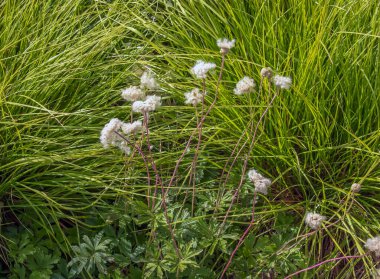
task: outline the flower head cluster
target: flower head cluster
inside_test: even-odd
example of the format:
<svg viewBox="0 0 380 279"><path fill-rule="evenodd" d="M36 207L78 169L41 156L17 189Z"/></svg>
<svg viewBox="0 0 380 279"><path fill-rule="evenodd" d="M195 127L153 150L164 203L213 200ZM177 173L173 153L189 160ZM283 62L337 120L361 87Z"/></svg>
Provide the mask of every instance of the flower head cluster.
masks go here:
<svg viewBox="0 0 380 279"><path fill-rule="evenodd" d="M195 106L200 103L202 102L204 95L199 88L194 88L193 90L184 94L185 96L185 104L191 104Z"/></svg>
<svg viewBox="0 0 380 279"><path fill-rule="evenodd" d="M326 220L326 217L321 215L314 212L308 212L306 215L305 219L305 223L311 228L315 230L317 230L321 225L324 220Z"/></svg>
<svg viewBox="0 0 380 279"><path fill-rule="evenodd" d="M197 78L201 79L205 79L207 76L208 71L209 71L215 68L216 66L216 64L207 62L200 60L199 59L191 70L191 73Z"/></svg>
<svg viewBox="0 0 380 279"><path fill-rule="evenodd" d="M292 79L289 77L282 76L276 75L273 78L273 82L277 88L284 89L290 89L292 83Z"/></svg>
<svg viewBox="0 0 380 279"><path fill-rule="evenodd" d="M266 67L262 69L260 73L263 78L266 78L271 79L273 75L273 72L271 68L270 67Z"/></svg>
<svg viewBox="0 0 380 279"><path fill-rule="evenodd" d="M253 184L254 182L255 190L255 191L261 193L265 195L267 195L268 191L268 187L272 184L272 181L270 179L266 178L256 171L255 169L251 169L247 174L249 179Z"/></svg>
<svg viewBox="0 0 380 279"><path fill-rule="evenodd" d="M236 89L235 87L234 92L236 95L240 95L254 91L254 90L256 86L255 82L252 78L245 76L236 84Z"/></svg>
<svg viewBox="0 0 380 279"><path fill-rule="evenodd" d="M227 54L231 48L233 48L235 44L235 39L231 40L229 40L225 38L221 39L218 39L217 41L217 45L221 50L219 51L223 54Z"/></svg>
<svg viewBox="0 0 380 279"><path fill-rule="evenodd" d="M126 134L133 134L141 130L142 128L142 122L140 121L135 121L131 123L122 123L121 128L122 131Z"/></svg>
<svg viewBox="0 0 380 279"><path fill-rule="evenodd" d="M362 185L358 183L353 183L351 187L351 191L355 193L356 193L360 192L361 188Z"/></svg>
<svg viewBox="0 0 380 279"><path fill-rule="evenodd" d="M100 140L104 148L108 148L111 146L115 146L121 149L125 154L130 154L131 149L127 145L124 139L120 137L117 133L120 133L120 130L122 130L126 136L137 131L141 128L141 121L136 121L132 123L125 123L117 118L113 118L105 125L101 132Z"/></svg>
<svg viewBox="0 0 380 279"><path fill-rule="evenodd" d="M143 89L154 90L158 88L159 88L159 86L154 77L154 75L152 71L148 70L142 74L140 81L140 87Z"/></svg>
<svg viewBox="0 0 380 279"><path fill-rule="evenodd" d="M101 132L100 139L101 144L102 142L103 147L107 149L108 148L114 143L117 138L117 136L114 132L116 131L117 133L120 129L122 124L122 121L117 118L112 118L104 127Z"/></svg>
<svg viewBox="0 0 380 279"><path fill-rule="evenodd" d="M135 101L143 99L145 97L145 93L138 87L136 86L132 86L122 90L121 97L128 101Z"/></svg>
<svg viewBox="0 0 380 279"><path fill-rule="evenodd" d="M132 105L132 110L135 112L144 113L156 110L158 108L161 106L161 97L155 95L151 95L146 97L145 101L135 101Z"/></svg>
<svg viewBox="0 0 380 279"><path fill-rule="evenodd" d="M369 251L374 252L379 258L380 254L380 236L376 236L376 237L368 239L365 244L365 246Z"/></svg>

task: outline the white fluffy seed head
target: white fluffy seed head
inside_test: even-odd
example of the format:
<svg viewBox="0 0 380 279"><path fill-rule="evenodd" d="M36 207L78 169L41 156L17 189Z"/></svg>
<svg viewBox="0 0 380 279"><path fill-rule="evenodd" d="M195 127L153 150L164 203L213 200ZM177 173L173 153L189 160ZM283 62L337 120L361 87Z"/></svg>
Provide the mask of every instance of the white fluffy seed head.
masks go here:
<svg viewBox="0 0 380 279"><path fill-rule="evenodd" d="M130 147L129 147L125 141L121 140L117 141L113 144L117 147L127 155L130 155L131 151Z"/></svg>
<svg viewBox="0 0 380 279"><path fill-rule="evenodd" d="M318 214L314 212L308 212L306 215L305 219L305 223L311 228L315 230L317 230L321 226L323 221L326 220L326 217L322 215Z"/></svg>
<svg viewBox="0 0 380 279"><path fill-rule="evenodd" d="M255 82L252 78L245 76L236 84L236 89L235 87L234 92L236 95L240 95L254 91L254 90L256 86Z"/></svg>
<svg viewBox="0 0 380 279"><path fill-rule="evenodd" d="M129 134L133 134L141 130L142 128L142 122L140 121L135 121L131 123L123 123L121 126L122 131L126 134L129 135Z"/></svg>
<svg viewBox="0 0 380 279"><path fill-rule="evenodd" d="M263 176L258 172L254 169L252 169L248 171L247 175L250 181L254 183L256 180L260 180L266 178Z"/></svg>
<svg viewBox="0 0 380 279"><path fill-rule="evenodd" d="M379 258L380 254L380 236L376 236L376 237L368 239L367 240L365 244L365 246L369 251L374 252Z"/></svg>
<svg viewBox="0 0 380 279"><path fill-rule="evenodd" d="M131 87L124 89L121 94L122 98L123 98L128 101L135 101L143 99L145 96L145 94L139 87L135 86L131 86Z"/></svg>
<svg viewBox="0 0 380 279"><path fill-rule="evenodd" d="M270 67L266 67L262 69L260 73L263 78L266 78L271 79L273 75L273 72L271 68Z"/></svg>
<svg viewBox="0 0 380 279"><path fill-rule="evenodd" d="M355 193L356 193L360 192L362 185L358 183L353 183L351 187L351 191Z"/></svg>
<svg viewBox="0 0 380 279"><path fill-rule="evenodd" d="M203 96L203 92L198 88L194 88L193 90L184 94L185 96L185 104L190 104L195 106L202 102L204 94Z"/></svg>
<svg viewBox="0 0 380 279"><path fill-rule="evenodd" d="M225 38L222 38L217 40L217 45L220 49L220 52L223 54L227 54L231 48L233 48L235 44L235 39L231 40L229 40Z"/></svg>
<svg viewBox="0 0 380 279"><path fill-rule="evenodd" d="M199 59L191 70L191 73L197 78L201 79L205 79L207 76L208 71L209 71L215 68L216 66L216 64L207 62L200 60Z"/></svg>
<svg viewBox="0 0 380 279"><path fill-rule="evenodd" d="M149 97L148 95L145 101L148 105L154 109L151 110L155 110L159 108L160 106L161 108L161 97L159 96L154 95L150 95Z"/></svg>
<svg viewBox="0 0 380 279"><path fill-rule="evenodd" d="M275 75L273 78L273 82L275 85L277 87L281 89L290 89L290 88L292 84L292 79L290 77L280 76L279 75Z"/></svg>
<svg viewBox="0 0 380 279"><path fill-rule="evenodd" d="M267 195L268 191L268 187L272 184L272 181L270 179L266 178L254 169L251 169L247 174L249 180L253 183L255 187L255 191L261 193L265 195Z"/></svg>
<svg viewBox="0 0 380 279"><path fill-rule="evenodd" d="M263 179L257 180L254 181L255 191L263 194L266 195L268 194L268 188L272 183L270 179L264 178Z"/></svg>
<svg viewBox="0 0 380 279"><path fill-rule="evenodd" d="M145 101L135 101L132 105L132 111L142 113L150 112L155 110L161 106L161 97L154 95L149 95L151 96L147 96Z"/></svg>
<svg viewBox="0 0 380 279"><path fill-rule="evenodd" d="M152 71L148 70L142 74L140 81L141 81L140 86L143 89L154 90L159 88L159 86L155 79L154 74Z"/></svg>
<svg viewBox="0 0 380 279"><path fill-rule="evenodd" d="M104 148L108 148L116 141L117 137L117 136L114 132L120 130L122 123L123 122L116 118L113 118L105 125L101 132L100 138L100 142L101 142Z"/></svg>

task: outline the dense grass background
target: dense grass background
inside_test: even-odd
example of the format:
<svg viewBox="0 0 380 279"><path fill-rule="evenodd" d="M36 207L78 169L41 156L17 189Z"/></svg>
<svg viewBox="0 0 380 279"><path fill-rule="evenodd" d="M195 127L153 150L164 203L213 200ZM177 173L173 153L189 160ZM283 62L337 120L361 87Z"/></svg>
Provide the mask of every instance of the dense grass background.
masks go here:
<svg viewBox="0 0 380 279"><path fill-rule="evenodd" d="M37 225L66 253L70 253L71 240L66 239L65 227L77 227L78 242L82 231L99 230L102 222L88 223L89 218L110 211L116 201L144 200L146 192L145 170L140 159L130 161L115 150L103 150L98 140L100 129L112 116L127 120L130 116L129 106L120 100L120 89L136 83L145 65L157 73L165 101L162 109L153 115L151 128L153 145L163 147L156 157L163 174L169 175L188 135L195 125L194 108L183 106L183 93L197 85L188 71L198 58L220 64L220 55L215 40L222 37L236 38L236 46L228 56L218 103L205 123L200 166L208 177L207 182L197 186L197 193L218 193L218 183L212 184L251 118L258 118L269 98L268 87L261 95L239 98L231 94L236 82L246 74L258 81L260 69L268 65L280 74L292 76L294 83L291 91L281 93L262 125L258 142L250 157L249 167L254 167L275 181L267 201L257 207L259 222L254 229L254 234L270 231L280 212L289 212L294 218L292 225L301 235L307 231L303 223L304 212L316 210L329 217L331 221L342 220L322 233L296 242L311 263L341 255L363 253L363 241L379 233L380 222L379 157L380 21L380 4L375 1L136 1L19 1L5 0L0 3L0 169L2 226L17 225L27 229ZM341 264L322 266L304 276L324 278L369 278L375 263L370 257ZM249 205L237 205L229 222L242 233L250 211ZM355 182L363 183L362 191L356 196L351 211L342 201L348 196L350 185ZM214 97L217 71L208 82L208 102ZM241 172L240 160L227 187L235 188ZM182 200L187 186L184 179L183 185L179 182L174 200ZM221 256L214 271L220 273L227 256ZM181 172L186 177L186 167L191 161L190 155L184 162ZM7 261L7 244L3 238L3 260ZM194 218L208 221L211 217L206 214ZM214 215L223 217L225 209ZM244 139L251 137L247 132Z"/></svg>

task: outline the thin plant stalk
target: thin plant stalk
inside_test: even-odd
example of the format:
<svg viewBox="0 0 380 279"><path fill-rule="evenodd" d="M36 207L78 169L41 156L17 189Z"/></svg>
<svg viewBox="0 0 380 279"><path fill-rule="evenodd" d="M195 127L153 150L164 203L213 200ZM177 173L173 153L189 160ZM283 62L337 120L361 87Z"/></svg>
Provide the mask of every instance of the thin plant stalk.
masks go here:
<svg viewBox="0 0 380 279"><path fill-rule="evenodd" d="M181 155L177 161L172 175L165 193L165 195L167 194L170 188L173 184L180 165L186 153L186 152L190 145L193 137L200 127L202 127L205 120L207 116L208 116L212 109L215 105L218 98L219 87L221 82L223 70L224 68L225 58L225 54L222 54L222 59L219 76L218 79L215 94L214 100L213 101L206 112L205 112L203 116L199 122L196 128L191 134Z"/></svg>
<svg viewBox="0 0 380 279"><path fill-rule="evenodd" d="M229 207L225 215L222 223L221 228L223 227L228 217L234 203L239 193L245 179L246 171L248 163L249 156L251 153L256 142L256 137L259 125L263 121L264 117L267 113L272 104L279 94L279 90L277 90L275 94L266 108L262 115L261 115L259 120L256 125L252 138L250 145L249 151L248 151L247 155L244 160L241 178L238 186L234 193Z"/></svg>
<svg viewBox="0 0 380 279"><path fill-rule="evenodd" d="M243 131L240 137L235 145L233 150L224 166L221 177L223 177L224 173L226 173L226 176L223 182L219 184L219 188L221 189L221 192L223 192L227 183L228 180L231 172L240 154L245 147L248 142L248 139L244 142L235 156L227 172L226 169L232 157L235 153L235 152L248 129L248 127L246 127ZM254 122L253 116L251 111L251 115L250 120L247 126L250 126L250 132L252 135L253 131L253 120ZM260 81L259 90L257 96L257 101L259 97L262 90L264 77ZM220 195L218 195L218 198L216 207L218 207L220 200ZM270 92L270 87L268 91ZM270 82L269 85L270 86Z"/></svg>
<svg viewBox="0 0 380 279"><path fill-rule="evenodd" d="M145 129L146 138L148 150L149 159L150 159L152 166L155 171L155 187L154 194L152 202L152 210L154 209L155 205L155 201L157 196L158 188L158 187L161 182L161 180L157 170L156 167L151 150L150 140L149 123L149 117L148 113L144 112L143 117L144 117L143 124L143 125Z"/></svg>
<svg viewBox="0 0 380 279"><path fill-rule="evenodd" d="M362 258L368 255L366 254L362 254L364 255L360 255L354 256L356 255L350 256L343 256L331 259L326 260L308 267L291 274L285 277L284 279L289 279L299 274L307 271L318 267L326 263L335 261L339 261L345 259L351 259Z"/></svg>
<svg viewBox="0 0 380 279"><path fill-rule="evenodd" d="M251 220L249 225L244 232L240 238L229 259L220 277L220 279L222 279L227 271L232 262L233 259L237 251L244 241L251 229L254 224L255 218L255 207L257 195L257 193L255 190L254 195L252 209L252 211Z"/></svg>
<svg viewBox="0 0 380 279"><path fill-rule="evenodd" d="M240 137L234 147L223 168L222 174L221 177L223 177L224 173L226 173L226 177L225 177L224 181L219 184L220 192L221 193L223 193L231 172L240 154L241 153L248 142L248 137L247 139L240 148L233 160L227 172L226 170L228 165L232 157L233 155L234 157L235 152L248 129L248 127L246 127L242 133ZM259 90L257 94L257 101L259 100L261 91L262 91L264 78L263 77L260 81L260 83ZM248 123L250 127L250 132L252 135L253 131L253 119L252 110L251 113L251 117L249 123ZM221 198L221 194L218 194L218 198L216 207L218 207ZM268 92L271 92L270 87L269 88ZM270 86L270 82L269 85Z"/></svg>
<svg viewBox="0 0 380 279"><path fill-rule="evenodd" d="M149 165L146 157L141 148L136 144L132 144L129 140L128 138L127 138L123 135L116 131L114 131L114 133L124 140L126 143L132 146L134 146L134 149L136 149L142 158L145 164L147 172L147 176L150 177L149 172Z"/></svg>
<svg viewBox="0 0 380 279"><path fill-rule="evenodd" d="M162 196L162 205L167 225L170 232L171 237L174 249L175 249L176 253L176 254L180 259L181 255L174 234L173 228L171 222L171 221L168 215L167 206L165 198L165 193L161 178L159 175L153 156L151 152L149 136L150 134L148 124L148 119L149 119L148 115L145 111L144 114L144 124L146 131L146 136L148 148L149 156L150 154L151 164L153 169L155 173L156 180L155 181L155 195L152 202L152 209L154 209L155 201L157 194L158 186L161 186Z"/></svg>
<svg viewBox="0 0 380 279"><path fill-rule="evenodd" d="M192 197L192 216L194 213L194 208L196 192L196 169L199 153L202 137L202 125L199 125L199 119L197 114L197 121L198 133L198 138L197 145L195 151L194 157L192 162L191 173L190 177L192 177L193 190ZM203 79L202 84L202 91L203 89L202 99L201 118L203 117L204 111L205 102L206 86L206 81L207 80Z"/></svg>

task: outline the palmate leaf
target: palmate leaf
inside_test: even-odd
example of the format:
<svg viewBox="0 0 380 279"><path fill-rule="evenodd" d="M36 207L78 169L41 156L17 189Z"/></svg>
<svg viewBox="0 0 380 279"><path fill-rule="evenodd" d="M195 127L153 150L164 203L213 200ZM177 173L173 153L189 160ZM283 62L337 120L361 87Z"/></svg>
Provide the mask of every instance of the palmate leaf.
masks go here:
<svg viewBox="0 0 380 279"><path fill-rule="evenodd" d="M113 259L109 253L111 244L111 239L106 239L102 240L103 232L99 232L92 240L86 235L82 237L84 242L77 246L73 246L72 248L76 255L68 264L68 268L70 268L70 277L80 274L84 269L91 274L96 270L101 274L107 274L107 268L106 263Z"/></svg>
<svg viewBox="0 0 380 279"><path fill-rule="evenodd" d="M21 236L20 240L16 242L10 242L9 246L10 250L9 255L15 262L19 263L23 263L26 259L28 256L33 255L36 251L34 244L30 242L29 235L26 233L22 233Z"/></svg>
<svg viewBox="0 0 380 279"><path fill-rule="evenodd" d="M18 264L14 264L16 265L11 269L11 274L9 278L12 279L25 279L26 277L26 268L22 265Z"/></svg>

